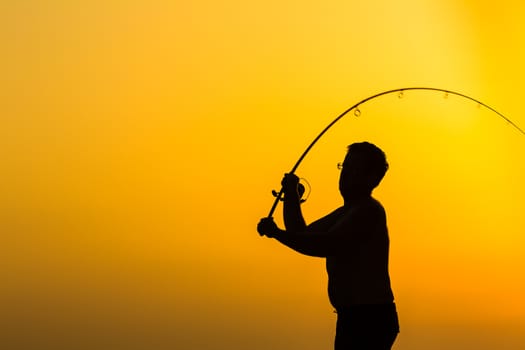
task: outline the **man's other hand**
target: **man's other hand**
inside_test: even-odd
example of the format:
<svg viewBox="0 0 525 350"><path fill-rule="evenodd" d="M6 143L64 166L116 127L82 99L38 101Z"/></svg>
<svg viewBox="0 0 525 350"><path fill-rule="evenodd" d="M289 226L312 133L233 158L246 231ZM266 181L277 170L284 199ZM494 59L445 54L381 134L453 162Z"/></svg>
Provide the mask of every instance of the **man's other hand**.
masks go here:
<svg viewBox="0 0 525 350"><path fill-rule="evenodd" d="M267 217L261 219L257 226L257 230L260 235L262 236L266 236L270 238L274 237L276 235L281 231L271 217Z"/></svg>

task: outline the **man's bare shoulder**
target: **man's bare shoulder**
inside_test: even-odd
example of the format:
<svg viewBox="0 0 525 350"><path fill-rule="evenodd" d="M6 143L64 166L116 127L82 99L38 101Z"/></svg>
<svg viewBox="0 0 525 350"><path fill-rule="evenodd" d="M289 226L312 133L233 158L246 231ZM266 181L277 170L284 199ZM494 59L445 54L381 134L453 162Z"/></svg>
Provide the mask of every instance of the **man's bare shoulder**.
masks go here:
<svg viewBox="0 0 525 350"><path fill-rule="evenodd" d="M378 219L383 218L386 216L384 207L379 201L372 197L369 197L360 201L346 211L345 216L353 218L358 218L367 219L365 218L374 219Z"/></svg>
<svg viewBox="0 0 525 350"><path fill-rule="evenodd" d="M332 227L344 216L345 212L344 207L339 207L323 217L313 222L307 226L307 231L316 232L321 232L328 231Z"/></svg>
<svg viewBox="0 0 525 350"><path fill-rule="evenodd" d="M384 213L385 211L385 210L382 204L376 199L372 197L371 197L370 204L373 209Z"/></svg>

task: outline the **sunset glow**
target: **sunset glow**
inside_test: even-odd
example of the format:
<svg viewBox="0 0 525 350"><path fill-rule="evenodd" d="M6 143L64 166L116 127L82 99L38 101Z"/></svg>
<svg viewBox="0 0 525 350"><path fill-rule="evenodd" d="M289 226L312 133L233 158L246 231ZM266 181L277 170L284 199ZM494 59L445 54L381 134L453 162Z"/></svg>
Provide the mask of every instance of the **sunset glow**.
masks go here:
<svg viewBox="0 0 525 350"><path fill-rule="evenodd" d="M256 233L256 224L269 210L283 174L289 171L304 149L329 122L357 101L382 91L409 86L430 86L466 93L499 110L524 129L522 87L525 76L525 3L517 1L490 3L470 0L330 1L110 1L27 1L2 3L0 33L4 49L0 62L2 68L0 147L0 202L2 343L10 349L251 349L256 350L331 349L336 321L326 294L326 274L323 260L301 256ZM525 137L492 112L468 100L436 92L407 91L402 95L386 95L362 105L359 118L350 113L321 139L296 172L313 186L309 200L302 205L308 223L339 206L337 163L343 160L348 143L367 140L385 150L391 168L374 194L387 210L391 244L390 272L402 329L393 349L404 350L525 349L525 235ZM282 224L280 205L274 216Z"/></svg>

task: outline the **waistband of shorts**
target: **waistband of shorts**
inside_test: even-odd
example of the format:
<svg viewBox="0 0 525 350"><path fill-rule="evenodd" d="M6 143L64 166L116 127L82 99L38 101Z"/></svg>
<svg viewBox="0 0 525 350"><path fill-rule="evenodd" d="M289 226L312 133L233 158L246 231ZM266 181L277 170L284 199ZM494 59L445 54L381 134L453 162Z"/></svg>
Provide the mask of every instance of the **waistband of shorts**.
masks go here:
<svg viewBox="0 0 525 350"><path fill-rule="evenodd" d="M373 311L377 310L378 311L382 310L386 311L391 310L396 310L396 306L395 302L389 302L391 303L369 304L356 304L339 307L336 308L334 312L339 313L354 312L365 311Z"/></svg>

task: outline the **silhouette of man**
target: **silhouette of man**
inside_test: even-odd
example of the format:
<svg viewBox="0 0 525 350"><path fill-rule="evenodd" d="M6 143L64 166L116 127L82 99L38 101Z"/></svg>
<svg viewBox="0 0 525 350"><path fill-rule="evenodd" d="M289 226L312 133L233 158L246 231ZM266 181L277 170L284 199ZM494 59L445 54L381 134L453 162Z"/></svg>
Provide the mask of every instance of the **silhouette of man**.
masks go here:
<svg viewBox="0 0 525 350"><path fill-rule="evenodd" d="M386 350L391 348L399 331L398 319L388 271L389 241L385 211L381 204L371 196L372 190L380 183L388 168L385 154L376 146L367 142L350 144L343 163L337 165L341 172L339 182L339 190L344 200L344 205L326 216L308 225L305 223L300 206L299 178L292 174L285 174L282 182L284 193L283 215L286 230L280 229L271 218L262 218L257 227L259 234L272 238L300 253L311 256L326 258L326 265L328 276L328 291L329 299L337 313L336 332L334 350Z"/></svg>

